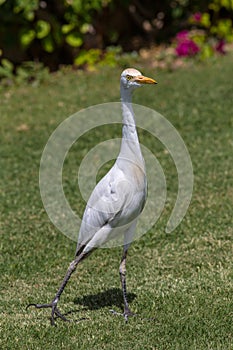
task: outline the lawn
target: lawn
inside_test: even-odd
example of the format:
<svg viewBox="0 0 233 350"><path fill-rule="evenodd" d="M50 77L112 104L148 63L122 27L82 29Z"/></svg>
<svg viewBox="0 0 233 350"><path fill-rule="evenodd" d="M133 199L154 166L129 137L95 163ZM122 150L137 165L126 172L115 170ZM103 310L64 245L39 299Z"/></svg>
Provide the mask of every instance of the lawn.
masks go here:
<svg viewBox="0 0 233 350"><path fill-rule="evenodd" d="M170 234L165 233L165 227L175 201L177 189L176 169L166 151L150 136L139 130L140 139L155 153L166 175L168 193L165 208L157 224L131 246L127 264L128 289L131 308L139 315L125 324L123 318L110 314L109 309L122 310L122 301L118 271L121 254L121 247L97 250L80 265L61 298L60 307L73 320L86 319L79 322L65 323L57 319L57 327L51 327L49 320L49 310L25 309L27 304L34 302L42 303L51 301L75 252L76 244L56 229L50 221L41 202L38 180L39 165L43 149L51 133L65 118L85 107L101 103L119 100L119 77L121 70L106 68L102 71L91 73L69 71L52 74L49 80L38 86L23 85L0 90L1 98L0 110L1 120L1 165L0 169L1 193L0 205L1 209L1 332L0 349L25 349L84 349L97 350L101 349L212 350L233 350L233 253L232 234L233 174L232 149L232 100L233 82L232 77L233 62L231 55L219 59L170 72L153 70L139 65L144 73L156 79L160 83L154 88L146 87L135 93L134 102L155 109L166 117L177 129L186 143L192 160L195 179L192 200L187 214L178 228ZM121 136L120 126L109 126L83 136L78 146L74 144L64 168L64 187L67 195L77 211L84 210L84 202L79 197L76 178L78 166L87 151L103 139Z"/></svg>

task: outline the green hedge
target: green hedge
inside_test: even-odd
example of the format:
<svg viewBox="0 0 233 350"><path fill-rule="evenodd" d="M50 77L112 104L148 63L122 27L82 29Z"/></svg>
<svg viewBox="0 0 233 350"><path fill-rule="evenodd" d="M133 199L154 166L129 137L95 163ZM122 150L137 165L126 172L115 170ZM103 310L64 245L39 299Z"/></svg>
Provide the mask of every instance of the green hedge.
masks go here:
<svg viewBox="0 0 233 350"><path fill-rule="evenodd" d="M208 14L210 22L209 29L214 26L217 32L213 35L218 35L218 30L224 30L221 26L216 25L219 19L228 19L228 33L232 28L232 20L233 0L165 0L161 2L152 0L47 0L0 0L0 53L5 65L7 65L6 59L13 63L13 70L24 61L36 61L41 62L53 70L57 69L60 64L81 64L85 63L86 52L92 48L91 55L100 55L100 50L104 50L109 46L119 46L127 51L139 49L144 46L148 46L152 43L167 42L179 31L190 25L189 19L192 14L198 11Z"/></svg>

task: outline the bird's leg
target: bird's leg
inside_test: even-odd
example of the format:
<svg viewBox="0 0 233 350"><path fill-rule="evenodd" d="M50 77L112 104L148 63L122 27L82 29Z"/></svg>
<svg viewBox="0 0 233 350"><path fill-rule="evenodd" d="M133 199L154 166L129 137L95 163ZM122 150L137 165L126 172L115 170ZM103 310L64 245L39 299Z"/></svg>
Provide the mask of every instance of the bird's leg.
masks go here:
<svg viewBox="0 0 233 350"><path fill-rule="evenodd" d="M120 278L122 287L124 306L124 310L123 314L121 313L119 313L113 310L110 310L113 314L118 315L124 316L126 322L128 321L128 317L131 316L135 316L135 314L130 310L127 297L126 280L126 262L127 250L128 250L127 246L125 246L120 264L119 272L120 274Z"/></svg>
<svg viewBox="0 0 233 350"><path fill-rule="evenodd" d="M127 298L126 281L126 262L127 250L124 249L123 254L120 265L120 269L119 270L121 282L123 294L124 308L124 315L123 313L126 322L128 321L128 317L134 315L134 313L130 310Z"/></svg>
<svg viewBox="0 0 233 350"><path fill-rule="evenodd" d="M39 309L44 308L50 308L52 309L51 316L51 325L55 325L54 317L55 315L60 318L64 321L69 321L64 315L63 316L59 310L58 311L57 305L61 295L63 292L72 274L76 269L77 266L80 261L84 259L87 255L88 254L82 253L76 257L70 264L66 274L60 287L51 303L47 304L35 304L33 303L28 305L27 308L31 306L35 306L34 307Z"/></svg>

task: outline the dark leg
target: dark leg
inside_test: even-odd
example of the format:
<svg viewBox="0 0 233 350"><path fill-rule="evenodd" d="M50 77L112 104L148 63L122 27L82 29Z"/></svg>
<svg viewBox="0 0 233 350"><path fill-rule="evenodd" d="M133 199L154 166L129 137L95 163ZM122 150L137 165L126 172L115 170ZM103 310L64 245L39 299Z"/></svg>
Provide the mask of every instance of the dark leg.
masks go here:
<svg viewBox="0 0 233 350"><path fill-rule="evenodd" d="M69 280L72 274L76 269L76 268L80 261L84 259L89 254L81 253L70 263L69 267L61 285L59 289L51 303L47 304L29 304L27 307L33 306L39 309L42 308L50 308L52 309L51 316L51 325L55 325L54 316L55 315L65 321L69 321L65 316L61 314L57 307L58 302L63 291L64 291L65 287Z"/></svg>
<svg viewBox="0 0 233 350"><path fill-rule="evenodd" d="M109 310L115 315L119 315L124 316L126 322L128 321L128 317L130 316L134 316L135 314L130 310L127 298L126 278L126 261L127 253L129 245L128 244L124 246L124 248L119 270L121 283L122 287L123 296L124 306L124 310L123 314L121 313L119 313L113 310Z"/></svg>
<svg viewBox="0 0 233 350"><path fill-rule="evenodd" d="M126 263L127 249L124 248L123 254L120 265L120 269L119 270L122 287L123 294L124 308L124 315L123 313L126 322L128 321L128 317L134 315L134 313L130 310L127 298L126 283Z"/></svg>

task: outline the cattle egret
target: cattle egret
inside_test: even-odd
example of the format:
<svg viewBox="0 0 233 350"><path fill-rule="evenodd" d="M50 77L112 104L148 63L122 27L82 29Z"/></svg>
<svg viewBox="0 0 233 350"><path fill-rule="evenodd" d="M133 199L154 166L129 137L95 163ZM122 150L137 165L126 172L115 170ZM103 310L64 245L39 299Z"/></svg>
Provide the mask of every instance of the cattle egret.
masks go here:
<svg viewBox="0 0 233 350"><path fill-rule="evenodd" d="M120 230L124 238L122 259L121 259L119 271L123 294L124 308L123 316L127 322L129 316L133 315L129 307L126 290L126 258L128 249L132 241L138 217L143 209L146 200L147 184L144 160L141 151L134 116L132 105L132 94L135 89L145 84L156 84L156 80L143 76L137 69L129 68L122 72L120 82L120 87L123 119L122 124L122 138L120 152L113 166L110 170L95 187L89 199L83 216L79 234L78 242L74 260L70 264L60 287L51 303L45 304L30 304L26 307L33 306L39 309L44 308L51 308L51 324L55 326L55 315L65 321L69 321L59 310L57 305L67 283L78 264L88 256L94 250L117 236Z"/></svg>

